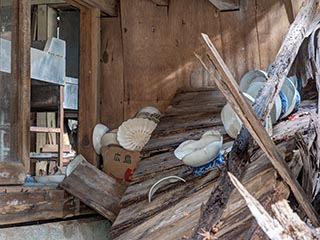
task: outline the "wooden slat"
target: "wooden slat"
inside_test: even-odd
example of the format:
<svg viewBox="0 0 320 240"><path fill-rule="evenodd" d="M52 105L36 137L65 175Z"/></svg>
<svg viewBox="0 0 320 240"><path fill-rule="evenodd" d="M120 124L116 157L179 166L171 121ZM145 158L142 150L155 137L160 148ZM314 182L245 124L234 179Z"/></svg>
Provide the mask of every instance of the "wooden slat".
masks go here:
<svg viewBox="0 0 320 240"><path fill-rule="evenodd" d="M30 131L34 132L49 133L60 133L60 128L43 127L41 127L31 126L30 129Z"/></svg>
<svg viewBox="0 0 320 240"><path fill-rule="evenodd" d="M80 57L79 90L79 111L78 115L79 119L78 144L78 152L84 156L90 163L97 166L97 156L93 148L92 137L92 133L95 126L100 120L100 82L100 66L100 11L97 9L80 9L80 25L82 28L80 32Z"/></svg>
<svg viewBox="0 0 320 240"><path fill-rule="evenodd" d="M209 0L213 5L221 11L222 11L239 10L240 8L239 0Z"/></svg>
<svg viewBox="0 0 320 240"><path fill-rule="evenodd" d="M153 0L151 1L160 6L168 6L169 4L169 0Z"/></svg>
<svg viewBox="0 0 320 240"><path fill-rule="evenodd" d="M117 16L117 1L115 0L66 0L66 2L68 2L77 6L81 6L87 8L96 8L109 15L110 16Z"/></svg>
<svg viewBox="0 0 320 240"><path fill-rule="evenodd" d="M319 226L319 221L317 215L308 199L307 199L303 190L297 181L293 179L287 166L276 147L259 121L253 112L250 105L246 101L239 91L238 86L235 80L210 40L205 34L202 34L203 40L207 49L210 59L215 65L220 73L223 80L221 83L217 81L216 83L219 88L224 94L229 102L244 124L247 129L267 155L273 165L280 175L290 187L300 205L315 226ZM228 94L232 93L232 97Z"/></svg>
<svg viewBox="0 0 320 240"><path fill-rule="evenodd" d="M180 89L174 97L171 103L172 106L186 106L195 105L197 102L202 103L208 103L213 101L220 102L225 102L225 98L222 93L218 90L212 89L207 89L193 88L193 91L185 89Z"/></svg>
<svg viewBox="0 0 320 240"><path fill-rule="evenodd" d="M166 113L167 116L186 115L201 112L205 112L214 114L215 113L220 113L220 112L225 104L225 102L223 101L219 102L219 101L215 102L212 102L204 103L200 105L194 104L196 105L184 106L169 106ZM196 98L195 101L196 102L197 102Z"/></svg>
<svg viewBox="0 0 320 240"><path fill-rule="evenodd" d="M111 221L114 221L119 211L119 205L121 197L124 191L124 186L121 185L114 179L99 170L94 166L84 160L81 161L81 162L69 176L64 179L60 186L72 195L77 197L84 203L88 206L94 209L99 213Z"/></svg>
<svg viewBox="0 0 320 240"><path fill-rule="evenodd" d="M161 172L165 172L171 169L179 167L183 165L182 161L177 159L174 155L172 151L160 154L142 159L139 163L131 178L132 181L136 183L144 180L148 178L152 178L153 175L161 174Z"/></svg>
<svg viewBox="0 0 320 240"><path fill-rule="evenodd" d="M221 126L222 125L222 121L220 115L220 113L215 114L209 113L194 113L196 114L181 115L170 117L166 117L166 116L160 119L160 123L157 126L157 127L153 133L155 135L159 135L163 134L167 135L171 132L182 132L187 130L204 128L217 126Z"/></svg>
<svg viewBox="0 0 320 240"><path fill-rule="evenodd" d="M216 185L214 181L220 173L217 171L212 171L207 174L203 175L200 177L194 177L193 179L189 179L186 183L177 182L170 187L175 189L173 190L164 192L160 194L155 194L152 198L151 204L147 199L138 202L121 209L116 221L112 226L112 230L111 231L112 235L117 236L128 230L136 225L140 224L151 216L158 214L176 204L177 204L184 199L204 188L208 185L216 187ZM134 222L136 224L131 224Z"/></svg>
<svg viewBox="0 0 320 240"><path fill-rule="evenodd" d="M207 131L211 130L215 130L219 131L223 136L224 134L225 139L228 139L228 137L223 126L214 126L216 127L201 128L197 130L193 129L194 130L190 130L180 133L176 133L176 134L173 132L163 136L152 137L147 144L142 150L142 152L162 151L172 149L176 147L181 143L184 141L189 140L196 140L200 139L203 134Z"/></svg>

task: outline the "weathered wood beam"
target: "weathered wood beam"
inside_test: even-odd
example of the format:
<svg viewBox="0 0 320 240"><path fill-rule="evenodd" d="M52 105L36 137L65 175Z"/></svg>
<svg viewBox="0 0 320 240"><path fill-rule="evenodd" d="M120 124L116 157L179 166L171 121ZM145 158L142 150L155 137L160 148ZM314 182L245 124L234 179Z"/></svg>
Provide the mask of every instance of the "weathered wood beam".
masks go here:
<svg viewBox="0 0 320 240"><path fill-rule="evenodd" d="M31 6L32 5L37 5L48 4L46 5L55 4L59 4L66 3L66 1L64 0L29 0ZM2 0L0 5L2 6L0 7L6 6L10 6L11 4L11 0Z"/></svg>
<svg viewBox="0 0 320 240"><path fill-rule="evenodd" d="M0 226L11 224L16 224L29 222L43 220L56 220L57 218L64 219L71 217L96 213L96 212L79 201L79 199L75 198L64 191L65 190L58 189L54 186L31 187L19 186L2 186L0 189Z"/></svg>
<svg viewBox="0 0 320 240"><path fill-rule="evenodd" d="M244 125L270 160L274 167L287 184L289 185L294 195L302 208L315 226L319 226L320 225L318 217L311 204L308 200L303 190L296 180L292 177L289 169L275 145L254 113L251 107L240 92L238 84L215 48L209 38L206 34L202 34L202 39L207 50L207 54L209 59L216 67L221 77L221 81L217 80L207 67L203 61L200 61L208 72L210 76L224 95L229 103L240 118ZM203 228L206 226L200 226Z"/></svg>
<svg viewBox="0 0 320 240"><path fill-rule="evenodd" d="M240 5L239 0L209 0L215 7L221 11L225 11L238 10L240 9Z"/></svg>
<svg viewBox="0 0 320 240"><path fill-rule="evenodd" d="M100 10L96 8L94 9L89 9L85 8L80 10L80 23L81 27L80 36L80 55L79 86L79 109L78 113L79 119L79 123L78 142L79 140L78 152L84 156L93 165L97 166L98 162L98 157L93 149L92 134L94 128L97 123L100 122L100 67L100 42L101 38L100 25Z"/></svg>
<svg viewBox="0 0 320 240"><path fill-rule="evenodd" d="M279 93L287 75L293 63L301 45L309 29L309 26L314 18L317 10L317 0L305 0L296 18L290 27L269 72L267 80L262 89L259 93L253 106L254 111L259 119L264 121L274 105L275 98ZM242 129L236 140L236 146L240 152L246 148L250 138L247 129Z"/></svg>
<svg viewBox="0 0 320 240"><path fill-rule="evenodd" d="M118 7L117 2L117 0L65 0L72 5L73 4L78 7L92 8L96 8L100 10L104 13L110 16L117 16L118 12L117 7Z"/></svg>
<svg viewBox="0 0 320 240"><path fill-rule="evenodd" d="M113 222L115 219L120 209L120 201L123 194L125 190L125 187L119 184L116 180L111 177L87 162L83 157L81 161L71 173L70 175L65 178L63 182L60 183L60 187L61 187L68 192L74 196L77 197L84 203L95 210L106 218Z"/></svg>
<svg viewBox="0 0 320 240"><path fill-rule="evenodd" d="M169 0L152 0L152 3L153 1L156 5L163 6L168 6L169 4Z"/></svg>

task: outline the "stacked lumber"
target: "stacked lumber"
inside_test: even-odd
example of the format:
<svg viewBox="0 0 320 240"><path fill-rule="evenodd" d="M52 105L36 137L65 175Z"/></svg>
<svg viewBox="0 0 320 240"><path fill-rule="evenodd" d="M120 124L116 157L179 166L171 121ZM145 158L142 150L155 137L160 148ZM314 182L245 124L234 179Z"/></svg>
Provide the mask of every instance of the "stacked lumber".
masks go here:
<svg viewBox="0 0 320 240"><path fill-rule="evenodd" d="M174 157L173 150L182 142L189 139L199 139L204 132L210 129L219 130L224 136L224 143L231 140L226 134L220 118L220 112L226 101L221 92L213 89L183 89L177 93L167 111L161 119L150 140L143 150L144 157L139 163L132 177L132 182L128 187L123 196L120 203L121 209L119 214L112 226L111 233L113 239L186 239L190 237L197 226L203 206L209 198L212 191L218 187L217 180L220 173L219 169L215 169L206 173L200 177L195 177L192 173L192 169ZM267 206L280 199L289 197L289 188L278 176L271 163L257 146L253 145L249 155L250 162L241 178L246 188ZM248 231L254 233L257 227L239 194L233 190L229 199L226 210L217 228L217 236L222 239L239 239L234 236L244 236ZM300 155L292 150L296 148L294 137L294 132L300 132L303 137L310 128L311 118L310 114L300 114L296 119L275 125L273 138L284 157L297 176L302 166ZM155 182L164 177L175 175L186 179L185 183L180 182L172 183L159 189L153 197L152 201L148 203L148 191ZM309 112L316 107L314 102L306 101L302 103L301 111Z"/></svg>

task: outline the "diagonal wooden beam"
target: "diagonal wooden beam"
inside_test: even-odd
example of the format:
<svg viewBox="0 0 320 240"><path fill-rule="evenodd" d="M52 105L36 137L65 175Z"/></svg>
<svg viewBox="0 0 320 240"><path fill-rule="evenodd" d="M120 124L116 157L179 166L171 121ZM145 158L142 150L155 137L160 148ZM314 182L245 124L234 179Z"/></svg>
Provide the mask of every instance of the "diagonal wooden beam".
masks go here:
<svg viewBox="0 0 320 240"><path fill-rule="evenodd" d="M224 95L229 103L240 118L244 125L267 156L284 181L288 184L301 207L314 225L315 226L320 226L318 216L305 194L304 191L297 181L292 177L289 169L275 145L269 136L261 123L256 116L251 107L245 99L239 89L239 86L219 54L206 34L202 34L202 39L207 50L207 54L209 59L215 66L221 77L221 81L217 80L208 69L202 60L202 63L218 87Z"/></svg>
<svg viewBox="0 0 320 240"><path fill-rule="evenodd" d="M310 26L316 14L317 8L316 0L305 0L296 18L290 27L269 72L268 75L267 81L258 95L253 107L254 111L260 120L265 120L267 115L269 114L274 104L275 98L279 93L287 75L293 63L301 45L307 34ZM247 133L247 129L242 129L236 140L235 139L236 145L239 149L236 151L244 151L249 141L250 137Z"/></svg>
<svg viewBox="0 0 320 240"><path fill-rule="evenodd" d="M239 0L209 0L215 7L221 11L225 11L238 10L240 9L240 5Z"/></svg>

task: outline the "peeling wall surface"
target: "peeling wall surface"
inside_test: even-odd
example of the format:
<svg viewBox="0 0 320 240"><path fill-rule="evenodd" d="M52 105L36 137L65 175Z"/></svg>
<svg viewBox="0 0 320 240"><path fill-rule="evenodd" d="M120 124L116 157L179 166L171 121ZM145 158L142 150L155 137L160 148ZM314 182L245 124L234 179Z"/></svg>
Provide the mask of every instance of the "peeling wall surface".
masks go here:
<svg viewBox="0 0 320 240"><path fill-rule="evenodd" d="M258 69L265 69L275 58L287 30L301 4L300 0L266 0L241 0L240 11L219 12L208 0L178 0L170 1L169 6L158 6L150 0L121 0L119 18L102 18L101 67L101 121L112 128L116 128L123 121L133 116L142 106L153 105L164 111L178 88L185 87L214 87L214 83L210 79L194 55L194 51L203 55L200 39L200 32L207 33L237 80L238 82L242 75L249 70Z"/></svg>
<svg viewBox="0 0 320 240"><path fill-rule="evenodd" d="M61 222L44 224L10 228L0 229L0 240L14 239L33 240L44 240L42 239L51 240L109 240L109 234L110 222L106 220L99 219L94 220L86 219Z"/></svg>

